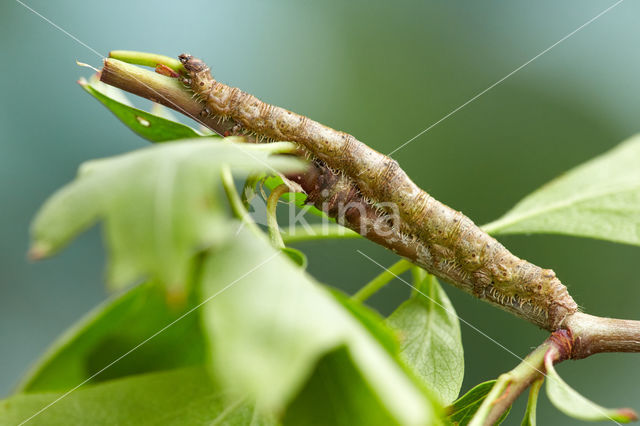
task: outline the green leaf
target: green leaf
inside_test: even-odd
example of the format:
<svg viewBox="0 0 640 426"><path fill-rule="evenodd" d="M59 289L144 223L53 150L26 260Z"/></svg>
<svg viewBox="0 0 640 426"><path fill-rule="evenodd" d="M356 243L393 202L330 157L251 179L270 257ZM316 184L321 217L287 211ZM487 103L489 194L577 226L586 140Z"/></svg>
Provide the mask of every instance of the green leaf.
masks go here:
<svg viewBox="0 0 640 426"><path fill-rule="evenodd" d="M280 250L291 259L291 260L304 270L307 267L308 263L307 257L304 253L297 249L289 247L284 247Z"/></svg>
<svg viewBox="0 0 640 426"><path fill-rule="evenodd" d="M544 381L544 378L541 378L532 383L530 390L529 395L526 412L521 424L521 426L536 426L536 411L538 398L540 389Z"/></svg>
<svg viewBox="0 0 640 426"><path fill-rule="evenodd" d="M337 301L353 315L378 341L391 355L398 356L400 351L400 346L395 333L393 329L386 323L384 318L377 312L362 303L355 301L349 296L337 289L329 288L328 289Z"/></svg>
<svg viewBox="0 0 640 426"><path fill-rule="evenodd" d="M301 166L300 162L290 158L268 156L291 146L287 143L252 145L203 138L152 146L112 158L86 163L81 167L78 178L57 192L45 203L32 224L32 257L39 258L53 254L79 233L99 220L104 220L104 231L110 255L108 280L112 287L118 288L144 277L157 279L169 287L171 291L181 295L195 252L222 242L228 235L229 227L224 223L228 214L219 183L221 166L227 164L243 173L271 168L290 169Z"/></svg>
<svg viewBox="0 0 640 426"><path fill-rule="evenodd" d="M26 376L18 387L17 392L66 391L86 380L135 347L138 348L93 378L89 383L98 382L123 376L199 364L204 361L204 343L197 311L188 315L148 341L150 337L183 315L189 306L180 309L168 306L165 293L161 287L153 283L147 283L137 286L118 296L114 297L97 307L74 325L55 341ZM144 345L137 347L144 341Z"/></svg>
<svg viewBox="0 0 640 426"><path fill-rule="evenodd" d="M565 414L571 417L583 420L592 421L604 421L608 420L625 423L635 420L637 420L637 414L632 410L627 408L615 409L607 409L592 402L580 394L563 381L554 368L551 357L547 356L545 359L545 366L547 371L546 390L548 398L556 408Z"/></svg>
<svg viewBox="0 0 640 426"><path fill-rule="evenodd" d="M122 92L117 89L95 80L88 82L82 78L79 82L82 88L99 101L127 126L140 136L153 142L162 142L203 136L199 132L185 125L167 118L132 107L128 102Z"/></svg>
<svg viewBox="0 0 640 426"><path fill-rule="evenodd" d="M640 245L640 166L640 136L636 136L608 152L570 171L547 184L524 199L500 219L483 227L484 230L492 234L538 233L554 233L595 238L630 244Z"/></svg>
<svg viewBox="0 0 640 426"><path fill-rule="evenodd" d="M496 380L493 380L481 383L470 390L457 400L450 406L446 408L450 421L456 425L463 426L468 424L471 420L473 416L480 407L493 386L496 382ZM510 407L500 418L495 424L500 424L506 417L510 411Z"/></svg>
<svg viewBox="0 0 640 426"><path fill-rule="evenodd" d="M318 363L311 377L302 390L295 398L288 407L283 420L284 425L294 425L321 426L330 425L343 426L362 425L373 426L378 425L383 426L400 424L384 406L358 369L348 350L343 346L323 357Z"/></svg>
<svg viewBox="0 0 640 426"><path fill-rule="evenodd" d="M416 285L417 291L406 301L396 309L388 319L388 324L400 335L401 354L408 364L440 398L444 404L451 403L458 396L464 376L464 359L459 320L449 299L435 277L427 275L425 279Z"/></svg>
<svg viewBox="0 0 640 426"><path fill-rule="evenodd" d="M203 307L203 316L211 343L212 367L220 382L242 394L252 395L264 409L280 412L295 398L313 374L319 359L343 346L380 407L364 407L388 412L397 423L431 424L440 422L438 406L404 370L388 352L331 294L275 249L263 238L243 230L235 237L210 256L203 272L203 296L207 302ZM322 377L338 377L347 367L343 356L329 362L329 373L322 372ZM347 407L367 419L364 408L358 404ZM308 412L308 419L323 415L319 404L317 410ZM356 395L354 389L342 389L343 394ZM334 422L339 424L346 420L335 417ZM352 384L357 389L361 382Z"/></svg>
<svg viewBox="0 0 640 426"><path fill-rule="evenodd" d="M158 373L133 376L96 385L82 387L66 395L58 393L21 394L0 402L0 426L14 426L36 415L27 422L31 426L44 425L48 426L91 425L95 426L108 425L132 426L161 425L192 426L229 424L236 425L272 425L276 423L258 414L244 397L231 399L208 379L207 373L201 366ZM50 404L54 404L37 414L41 410Z"/></svg>

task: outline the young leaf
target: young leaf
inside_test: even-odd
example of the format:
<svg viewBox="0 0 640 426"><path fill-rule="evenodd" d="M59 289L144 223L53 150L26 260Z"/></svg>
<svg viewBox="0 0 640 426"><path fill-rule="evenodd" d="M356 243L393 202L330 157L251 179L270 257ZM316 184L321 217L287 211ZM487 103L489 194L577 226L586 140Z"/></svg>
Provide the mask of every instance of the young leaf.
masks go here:
<svg viewBox="0 0 640 426"><path fill-rule="evenodd" d="M227 164L243 172L273 168L284 169L300 167L301 163L289 158L268 157L270 152L277 152L291 145L284 143L257 145L242 144L208 138L157 145L108 159L85 163L81 168L78 178L57 192L45 203L32 224L32 257L39 258L51 255L77 234L100 219L104 220L105 235L110 253L109 282L116 289L143 277L156 278L174 290L180 290L183 286L196 251L221 242L227 237L229 228L223 223L228 211L219 198L220 189L218 184L222 165Z"/></svg>
<svg viewBox="0 0 640 426"><path fill-rule="evenodd" d="M640 136L636 136L608 152L570 171L547 184L525 198L500 219L483 227L484 230L492 234L539 233L555 233L603 239L617 242L640 245L640 166Z"/></svg>
<svg viewBox="0 0 640 426"><path fill-rule="evenodd" d="M446 408L450 421L457 426L465 426L470 422L473 416L479 408L496 381L492 380L486 382L480 383L470 390L457 400L450 406ZM505 419L509 412L510 408L502 415L496 424L500 424Z"/></svg>
<svg viewBox="0 0 640 426"><path fill-rule="evenodd" d="M85 91L94 97L112 112L123 123L140 136L153 142L162 142L204 136L190 127L170 119L135 108L129 105L121 91L117 89L95 80L88 82L84 79L77 81Z"/></svg>
<svg viewBox="0 0 640 426"><path fill-rule="evenodd" d="M97 307L74 325L55 341L26 376L18 387L17 392L65 391L83 382L118 358L118 362L96 376L90 383L97 382L129 375L200 364L204 361L204 343L197 312L188 315L123 358L119 359L123 355L181 316L189 307L178 309L168 307L165 293L162 288L154 283L143 283L111 299Z"/></svg>
<svg viewBox="0 0 640 426"><path fill-rule="evenodd" d="M417 291L406 301L396 309L388 319L388 324L397 331L400 338L402 356L417 374L437 393L444 404L451 403L458 396L464 375L464 360L459 321L454 309L446 294L434 276L428 274L425 279L416 285Z"/></svg>
<svg viewBox="0 0 640 426"><path fill-rule="evenodd" d="M521 426L536 426L536 411L538 398L540 389L544 381L544 378L540 378L531 384L529 395L526 412L521 424Z"/></svg>
<svg viewBox="0 0 640 426"><path fill-rule="evenodd" d="M29 426L106 425L136 426L159 425L194 426L198 425L229 424L275 425L273 421L254 412L252 405L248 403L246 398L229 399L227 394L215 386L208 378L206 370L202 366L134 376L95 385L82 387L68 394L50 393L20 394L0 402L0 425L5 426L21 424L28 419Z"/></svg>
<svg viewBox="0 0 640 426"><path fill-rule="evenodd" d="M371 395L375 395L379 407L364 407L357 403L348 407L350 420L369 417L362 410L379 410L387 412L396 423L431 424L440 422L437 404L429 398L388 352L351 313L340 305L332 295L261 237L242 229L238 235L210 255L203 272L203 296L208 302L202 307L205 326L211 341L212 367L220 382L242 394L252 395L265 410L282 411L297 395L311 376L318 361L329 352L344 347ZM338 377L347 367L343 357L331 361L329 370L322 377ZM343 394L355 395L363 382L355 381L352 389L342 389ZM326 414L319 412L325 408L318 405L316 409L309 412L307 420ZM335 424L345 422L345 418L334 418ZM324 393L323 398L331 398Z"/></svg>
<svg viewBox="0 0 640 426"><path fill-rule="evenodd" d="M545 365L547 372L546 383L546 390L548 398L556 408L571 417L589 421L604 421L608 420L625 423L635 420L637 420L637 414L632 410L627 408L617 409L610 409L602 407L592 402L580 394L563 381L554 369L553 363L551 358L547 356L545 359Z"/></svg>

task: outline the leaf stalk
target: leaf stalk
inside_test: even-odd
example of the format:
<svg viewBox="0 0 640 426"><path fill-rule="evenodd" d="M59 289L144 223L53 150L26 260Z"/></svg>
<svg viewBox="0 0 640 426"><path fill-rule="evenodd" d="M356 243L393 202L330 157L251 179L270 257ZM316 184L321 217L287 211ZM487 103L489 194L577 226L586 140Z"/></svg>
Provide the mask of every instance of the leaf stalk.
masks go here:
<svg viewBox="0 0 640 426"><path fill-rule="evenodd" d="M291 191L286 184L281 184L272 190L267 200L267 221L270 237L273 245L278 248L284 248L285 246L279 227L277 220L277 206L279 199L286 193Z"/></svg>
<svg viewBox="0 0 640 426"><path fill-rule="evenodd" d="M403 258L388 268L368 283L363 286L359 291L352 296L352 300L359 302L363 302L376 293L392 280L412 267L412 263L404 259Z"/></svg>

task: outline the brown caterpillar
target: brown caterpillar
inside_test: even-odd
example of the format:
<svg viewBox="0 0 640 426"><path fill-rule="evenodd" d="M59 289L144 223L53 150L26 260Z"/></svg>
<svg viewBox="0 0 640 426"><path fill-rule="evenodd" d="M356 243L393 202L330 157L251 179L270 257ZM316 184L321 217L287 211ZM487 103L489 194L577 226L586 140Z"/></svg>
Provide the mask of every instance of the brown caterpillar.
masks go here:
<svg viewBox="0 0 640 426"><path fill-rule="evenodd" d="M232 120L244 129L271 140L283 140L296 142L316 160L316 171L300 177L298 181L309 194L310 201L329 210L341 197L352 203L356 201L371 206L370 211L354 213L352 209L345 209L339 218L340 211L329 211L332 215L353 228L354 222L369 221L390 216L374 206L379 203L393 204L397 209L397 222L389 225L394 229L385 234L386 243L433 274L549 330L559 329L565 317L577 311L577 305L552 270L541 268L515 256L496 240L477 227L469 218L436 200L413 183L396 161L372 149L349 134L332 129L308 118L279 107L264 103L252 95L218 82L211 76L209 67L200 60L185 54L179 56L189 76L185 81L206 104L204 112ZM367 234L370 230L369 223L355 231ZM334 188L322 193L317 188Z"/></svg>

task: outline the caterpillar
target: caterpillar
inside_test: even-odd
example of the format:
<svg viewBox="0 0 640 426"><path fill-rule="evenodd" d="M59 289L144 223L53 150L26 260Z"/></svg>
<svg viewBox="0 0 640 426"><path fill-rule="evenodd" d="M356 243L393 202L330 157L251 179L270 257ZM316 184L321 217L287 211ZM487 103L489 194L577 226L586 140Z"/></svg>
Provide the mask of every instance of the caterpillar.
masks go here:
<svg viewBox="0 0 640 426"><path fill-rule="evenodd" d="M387 220L385 232L373 232L374 241L394 247L399 253L438 277L549 330L559 329L564 319L578 310L577 305L553 271L545 269L517 257L496 240L483 231L468 217L436 200L416 185L394 160L374 150L351 135L334 129L280 107L270 105L243 91L216 81L205 62L183 53L179 58L186 71L184 82L205 103L203 114L212 114L224 120L231 120L245 132L252 132L258 139L291 141L297 143L313 161L312 170L304 175L296 176L296 180L308 194L308 200L327 211L341 223L346 224L364 234L371 233L373 221ZM354 208L336 209L338 202L369 206L354 213Z"/></svg>

